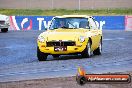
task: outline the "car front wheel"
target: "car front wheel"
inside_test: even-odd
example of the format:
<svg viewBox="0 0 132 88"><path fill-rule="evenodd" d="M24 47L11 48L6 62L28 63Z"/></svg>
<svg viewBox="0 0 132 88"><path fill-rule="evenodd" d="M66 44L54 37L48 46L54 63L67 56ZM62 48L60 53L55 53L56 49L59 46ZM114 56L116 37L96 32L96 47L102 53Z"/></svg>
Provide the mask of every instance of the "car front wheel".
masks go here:
<svg viewBox="0 0 132 88"><path fill-rule="evenodd" d="M40 51L38 47L37 48L37 56L39 61L46 61L48 55Z"/></svg>
<svg viewBox="0 0 132 88"><path fill-rule="evenodd" d="M1 32L7 32L8 30L8 28L5 28L1 29Z"/></svg>
<svg viewBox="0 0 132 88"><path fill-rule="evenodd" d="M91 43L89 41L86 47L82 53L81 52L82 57L87 58L89 58L91 55Z"/></svg>

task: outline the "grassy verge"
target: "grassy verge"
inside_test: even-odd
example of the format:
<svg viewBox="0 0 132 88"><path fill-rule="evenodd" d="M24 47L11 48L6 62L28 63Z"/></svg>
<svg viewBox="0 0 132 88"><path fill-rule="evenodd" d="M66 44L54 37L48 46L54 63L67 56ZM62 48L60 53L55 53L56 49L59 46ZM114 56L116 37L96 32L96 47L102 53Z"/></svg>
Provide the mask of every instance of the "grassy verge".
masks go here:
<svg viewBox="0 0 132 88"><path fill-rule="evenodd" d="M0 14L11 15L33 15L33 16L37 15L44 16L42 15L49 16L64 15L69 15L73 14L76 15L74 14L85 15L132 15L132 9L106 9L92 10L69 10L61 9L55 10L57 9L51 10L39 10L41 9L34 10L20 9L0 9Z"/></svg>

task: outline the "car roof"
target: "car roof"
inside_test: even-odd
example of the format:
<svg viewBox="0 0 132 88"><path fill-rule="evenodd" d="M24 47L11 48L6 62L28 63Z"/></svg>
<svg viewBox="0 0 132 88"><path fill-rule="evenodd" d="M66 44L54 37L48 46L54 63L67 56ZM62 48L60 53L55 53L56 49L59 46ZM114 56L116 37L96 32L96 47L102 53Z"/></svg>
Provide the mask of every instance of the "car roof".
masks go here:
<svg viewBox="0 0 132 88"><path fill-rule="evenodd" d="M76 17L80 18L81 17L88 18L92 18L92 16L82 15L64 15L62 16L55 16L55 18L65 18Z"/></svg>

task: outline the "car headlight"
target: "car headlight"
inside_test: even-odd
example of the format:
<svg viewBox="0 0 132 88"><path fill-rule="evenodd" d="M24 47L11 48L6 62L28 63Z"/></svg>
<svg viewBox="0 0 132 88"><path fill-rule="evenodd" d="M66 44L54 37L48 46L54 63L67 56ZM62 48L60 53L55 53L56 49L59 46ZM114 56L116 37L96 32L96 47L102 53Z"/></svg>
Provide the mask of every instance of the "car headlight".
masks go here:
<svg viewBox="0 0 132 88"><path fill-rule="evenodd" d="M38 38L38 41L43 42L45 41L45 38L44 37L40 35Z"/></svg>
<svg viewBox="0 0 132 88"><path fill-rule="evenodd" d="M81 41L79 42L84 42L85 40L85 36L80 36L79 40Z"/></svg>

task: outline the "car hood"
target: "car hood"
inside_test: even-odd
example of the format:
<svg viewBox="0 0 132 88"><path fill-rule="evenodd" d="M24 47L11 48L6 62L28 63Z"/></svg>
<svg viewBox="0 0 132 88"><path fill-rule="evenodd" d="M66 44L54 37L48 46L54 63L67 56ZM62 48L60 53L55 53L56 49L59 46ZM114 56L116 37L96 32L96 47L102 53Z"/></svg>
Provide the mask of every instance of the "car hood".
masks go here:
<svg viewBox="0 0 132 88"><path fill-rule="evenodd" d="M81 36L85 36L85 34L86 30L78 29L58 29L54 30L49 30L43 33L45 34L43 34L47 39L47 41L58 40L71 40L75 41L77 39Z"/></svg>

